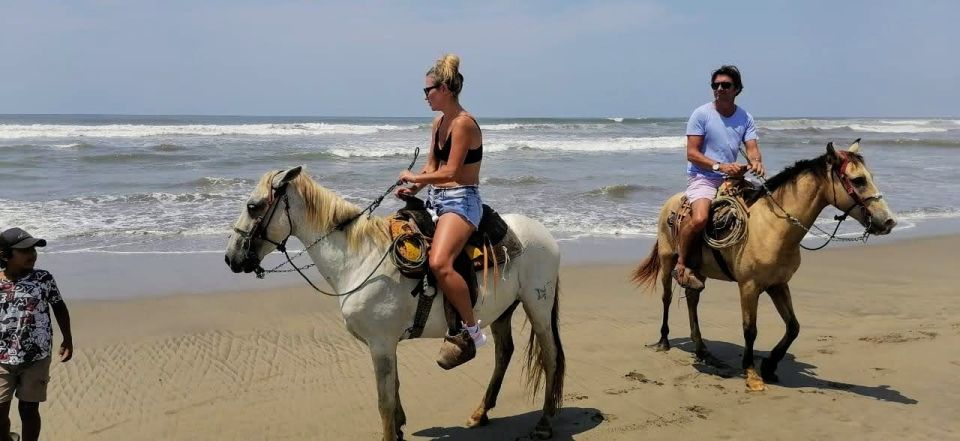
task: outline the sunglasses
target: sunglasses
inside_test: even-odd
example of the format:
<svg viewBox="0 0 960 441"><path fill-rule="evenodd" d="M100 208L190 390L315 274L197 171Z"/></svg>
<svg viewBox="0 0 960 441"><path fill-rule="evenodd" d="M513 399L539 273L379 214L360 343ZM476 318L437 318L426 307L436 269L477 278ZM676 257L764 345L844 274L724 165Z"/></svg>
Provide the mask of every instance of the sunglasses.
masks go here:
<svg viewBox="0 0 960 441"><path fill-rule="evenodd" d="M732 82L715 82L711 84L711 86L713 90L725 90L732 89L734 85Z"/></svg>
<svg viewBox="0 0 960 441"><path fill-rule="evenodd" d="M438 88L442 86L439 84L437 84L432 86L423 88L423 91L426 97L428 96L430 91Z"/></svg>

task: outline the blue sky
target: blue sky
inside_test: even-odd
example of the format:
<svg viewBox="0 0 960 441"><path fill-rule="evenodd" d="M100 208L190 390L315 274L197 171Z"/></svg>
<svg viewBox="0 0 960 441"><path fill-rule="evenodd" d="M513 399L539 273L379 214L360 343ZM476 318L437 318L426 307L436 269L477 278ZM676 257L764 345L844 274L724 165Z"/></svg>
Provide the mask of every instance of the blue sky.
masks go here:
<svg viewBox="0 0 960 441"><path fill-rule="evenodd" d="M746 88L738 102L756 116L958 116L960 98L959 1L757 1L753 2L647 1L565 2L561 1L403 2L220 1L0 1L0 113L48 113L428 116L421 92L424 73L442 53L460 54L466 83L461 102L479 116L559 116L683 117L710 98L709 73L724 62L739 65Z"/></svg>

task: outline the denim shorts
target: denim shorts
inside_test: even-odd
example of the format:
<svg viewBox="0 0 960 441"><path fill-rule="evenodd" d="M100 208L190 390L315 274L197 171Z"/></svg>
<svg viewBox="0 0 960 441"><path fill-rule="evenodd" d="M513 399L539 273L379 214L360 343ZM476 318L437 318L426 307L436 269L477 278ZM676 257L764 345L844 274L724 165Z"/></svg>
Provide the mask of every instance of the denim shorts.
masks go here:
<svg viewBox="0 0 960 441"><path fill-rule="evenodd" d="M431 187L429 190L426 205L428 210L435 216L435 220L447 213L455 213L459 215L477 229L481 220L483 211L479 191L477 186L461 186L457 187L445 188Z"/></svg>

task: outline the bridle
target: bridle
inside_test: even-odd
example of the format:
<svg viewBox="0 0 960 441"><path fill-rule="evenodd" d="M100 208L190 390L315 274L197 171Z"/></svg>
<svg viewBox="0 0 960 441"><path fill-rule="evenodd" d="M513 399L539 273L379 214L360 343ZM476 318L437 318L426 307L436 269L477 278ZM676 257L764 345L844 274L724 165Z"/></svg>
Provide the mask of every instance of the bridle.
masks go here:
<svg viewBox="0 0 960 441"><path fill-rule="evenodd" d="M292 234L292 223L289 223L290 228L285 238L278 242L270 239L266 233L266 228L272 221L281 200L284 202L285 212L289 222L290 220L288 197L286 193L287 183L283 183L279 187L273 188L268 198L268 205L264 213L254 219L253 224L249 230L242 230L234 226L233 231L238 234L241 238L240 248L245 259L251 256L256 257L252 250L252 240L256 239L268 242L276 246L278 250L285 249L285 245L287 241ZM247 208L248 212L254 208L253 204L247 204ZM258 265L258 269L263 270ZM262 221L266 218L266 222Z"/></svg>
<svg viewBox="0 0 960 441"><path fill-rule="evenodd" d="M848 152L842 151L836 151L841 160L838 166L834 167L834 173L839 180L842 186L848 195L855 203L844 213L844 217L855 208L859 207L863 218L868 224L867 229L872 223L872 214L866 204L872 200L883 200L883 195L880 191L867 197L862 197L857 193L854 184L845 171L852 161ZM836 204L836 196L834 193L834 201Z"/></svg>
<svg viewBox="0 0 960 441"><path fill-rule="evenodd" d="M258 259L252 248L252 239L263 240L276 246L276 249L284 254L286 261L269 270L263 269L258 262L254 270L256 277L262 279L266 273L285 272L295 271L317 292L328 296L339 297L351 294L362 288L376 272L390 253L389 247L368 276L354 288L343 293L330 293L319 288L301 271L316 265L312 263L299 268L292 260L297 258L334 233L339 231L343 231L352 223L365 214L372 215L373 211L381 204L384 198L404 182L398 180L366 207L355 214L341 221L330 230L323 234L293 257L289 255L286 244L293 233L293 224L290 212L289 198L287 194L288 182L284 182L276 187L272 187L272 191L268 199L268 206L263 215L255 218L253 224L249 230L245 231L234 226L233 230L241 237L240 249L245 259ZM272 221L281 200L284 204L284 211L287 218L289 229L285 237L279 241L271 240L266 234L266 228ZM420 150L418 146L415 150L413 159L406 170L410 170L415 165ZM293 269L281 270L280 267L289 264ZM271 181L283 171L271 176ZM251 209L251 204L247 204L247 209Z"/></svg>
<svg viewBox="0 0 960 441"><path fill-rule="evenodd" d="M852 161L847 151L835 151L842 160L831 169L831 180L835 177L839 180L842 186L854 203L840 215L834 216L837 223L832 232L827 232L814 223L808 228L797 218L785 210L774 198L763 177L757 176L764 192L764 196L783 213L784 218L790 223L802 229L807 233L815 234L810 228L814 229L821 233L827 235L825 242L821 245L816 247L806 247L802 242L798 245L805 250L815 251L824 248L833 240L846 241L859 241L866 242L870 234L869 230L872 225L872 215L866 204L872 200L880 200L884 197L879 190L876 194L866 197L862 197L857 193L852 181L846 172L847 167ZM837 233L842 223L855 208L861 208L861 213L866 223L863 234L855 238L838 237ZM836 187L831 185L834 197L833 204L837 205ZM749 157L741 146L740 151L749 163Z"/></svg>

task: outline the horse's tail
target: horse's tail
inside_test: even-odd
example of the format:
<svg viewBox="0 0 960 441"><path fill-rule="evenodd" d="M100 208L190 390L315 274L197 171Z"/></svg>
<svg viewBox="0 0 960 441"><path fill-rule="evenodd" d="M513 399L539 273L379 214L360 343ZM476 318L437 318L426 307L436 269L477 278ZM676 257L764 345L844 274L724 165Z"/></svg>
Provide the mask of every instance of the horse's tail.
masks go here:
<svg viewBox="0 0 960 441"><path fill-rule="evenodd" d="M633 275L632 280L639 286L648 290L653 288L656 278L659 273L661 266L658 247L659 243L659 238L653 246L649 256L638 266Z"/></svg>
<svg viewBox="0 0 960 441"><path fill-rule="evenodd" d="M551 331L556 352L555 363L555 371L552 379L546 379L551 382L549 389L551 393L549 398L554 404L554 411L562 406L563 392L563 386L565 374L565 356L559 334L559 310L558 305L560 289L558 276L556 280L556 288L551 315ZM527 386L532 389L534 396L538 391L547 366L544 357L542 344L538 340L532 328L527 347L527 354L525 368Z"/></svg>

